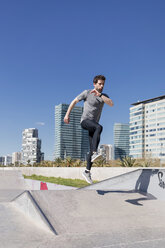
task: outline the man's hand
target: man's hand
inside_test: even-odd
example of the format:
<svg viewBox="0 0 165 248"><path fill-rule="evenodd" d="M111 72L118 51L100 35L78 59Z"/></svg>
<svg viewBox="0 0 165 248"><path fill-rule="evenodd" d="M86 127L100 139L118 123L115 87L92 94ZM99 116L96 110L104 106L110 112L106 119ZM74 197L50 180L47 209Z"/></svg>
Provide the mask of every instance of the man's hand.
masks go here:
<svg viewBox="0 0 165 248"><path fill-rule="evenodd" d="M102 94L95 89L93 89L90 93L92 94L93 92L95 96L100 96Z"/></svg>
<svg viewBox="0 0 165 248"><path fill-rule="evenodd" d="M70 120L69 116L65 115L64 120L65 123L68 124L69 124Z"/></svg>
<svg viewBox="0 0 165 248"><path fill-rule="evenodd" d="M75 104L79 102L79 101L76 97L71 103L69 106L64 118L64 122L67 124L69 124L70 120L69 116L71 111L75 105Z"/></svg>

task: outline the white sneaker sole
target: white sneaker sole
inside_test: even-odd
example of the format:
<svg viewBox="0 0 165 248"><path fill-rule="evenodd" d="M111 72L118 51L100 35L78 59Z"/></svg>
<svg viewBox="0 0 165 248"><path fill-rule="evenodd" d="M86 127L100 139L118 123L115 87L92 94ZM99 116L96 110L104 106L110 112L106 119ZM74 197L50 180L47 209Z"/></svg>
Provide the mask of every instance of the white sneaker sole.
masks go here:
<svg viewBox="0 0 165 248"><path fill-rule="evenodd" d="M98 155L94 158L90 161L92 162L97 161L98 160L102 158L103 158L101 154Z"/></svg>

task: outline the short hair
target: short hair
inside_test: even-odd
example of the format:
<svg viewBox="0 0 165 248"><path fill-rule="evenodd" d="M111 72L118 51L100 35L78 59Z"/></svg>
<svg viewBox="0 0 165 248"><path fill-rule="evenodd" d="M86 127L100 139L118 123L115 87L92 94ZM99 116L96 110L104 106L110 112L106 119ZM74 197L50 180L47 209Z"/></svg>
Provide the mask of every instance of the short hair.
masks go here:
<svg viewBox="0 0 165 248"><path fill-rule="evenodd" d="M106 80L105 76L102 75L98 75L94 77L93 82L95 84L99 81L97 80L101 80L105 81Z"/></svg>

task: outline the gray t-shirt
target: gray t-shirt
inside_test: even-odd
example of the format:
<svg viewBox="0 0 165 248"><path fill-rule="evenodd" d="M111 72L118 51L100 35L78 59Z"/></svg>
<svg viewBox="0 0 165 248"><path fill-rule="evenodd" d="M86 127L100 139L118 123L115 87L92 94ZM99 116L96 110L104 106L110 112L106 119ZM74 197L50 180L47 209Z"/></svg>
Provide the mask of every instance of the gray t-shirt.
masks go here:
<svg viewBox="0 0 165 248"><path fill-rule="evenodd" d="M95 96L94 93L89 93L92 91L90 90L86 90L81 93L81 94L77 96L77 98L79 101L84 100L84 108L83 113L81 118L81 122L86 119L95 120L97 122L99 122L102 110L104 103L104 102L101 97ZM101 93L107 97L109 96L103 93Z"/></svg>

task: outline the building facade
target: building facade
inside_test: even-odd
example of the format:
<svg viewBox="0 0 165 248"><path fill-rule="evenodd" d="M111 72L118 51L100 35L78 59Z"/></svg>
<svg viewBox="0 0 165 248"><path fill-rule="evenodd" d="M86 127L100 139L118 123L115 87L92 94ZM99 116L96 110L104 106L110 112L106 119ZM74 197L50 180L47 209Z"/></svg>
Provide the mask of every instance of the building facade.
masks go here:
<svg viewBox="0 0 165 248"><path fill-rule="evenodd" d="M0 165L4 165L5 158L3 157L5 156L1 156L0 159Z"/></svg>
<svg viewBox="0 0 165 248"><path fill-rule="evenodd" d="M122 159L124 157L129 156L129 124L115 123L114 126L114 155L115 159Z"/></svg>
<svg viewBox="0 0 165 248"><path fill-rule="evenodd" d="M70 157L74 159L77 159L86 160L87 153L89 149L89 144L88 131L85 130L81 128L80 122L83 109L82 107L76 106L73 108L70 114L70 123L65 125L64 121L64 117L67 111L69 105L67 104L61 104L57 106L55 106L55 159L60 158L65 159L66 157Z"/></svg>
<svg viewBox="0 0 165 248"><path fill-rule="evenodd" d="M35 128L28 128L30 129L25 129L22 134L22 162L23 164L27 164L40 163L41 161L42 156L43 156L41 152L41 139L38 138L38 130Z"/></svg>
<svg viewBox="0 0 165 248"><path fill-rule="evenodd" d="M7 166L12 164L12 156L11 155L7 155L5 156L4 157L4 165Z"/></svg>
<svg viewBox="0 0 165 248"><path fill-rule="evenodd" d="M103 157L104 159L105 157L106 162L107 162L114 159L114 152L113 145L107 144L104 144L100 145L100 146L98 150L99 152Z"/></svg>
<svg viewBox="0 0 165 248"><path fill-rule="evenodd" d="M21 164L22 158L22 153L20 152L13 152L12 155L12 164L17 165Z"/></svg>
<svg viewBox="0 0 165 248"><path fill-rule="evenodd" d="M136 158L157 158L164 162L165 162L165 95L146 100L141 102L133 103L133 107L130 108L130 156Z"/></svg>
<svg viewBox="0 0 165 248"><path fill-rule="evenodd" d="M12 156L10 155L4 155L6 156L1 156L0 159L0 165L5 166L13 165L12 164Z"/></svg>

